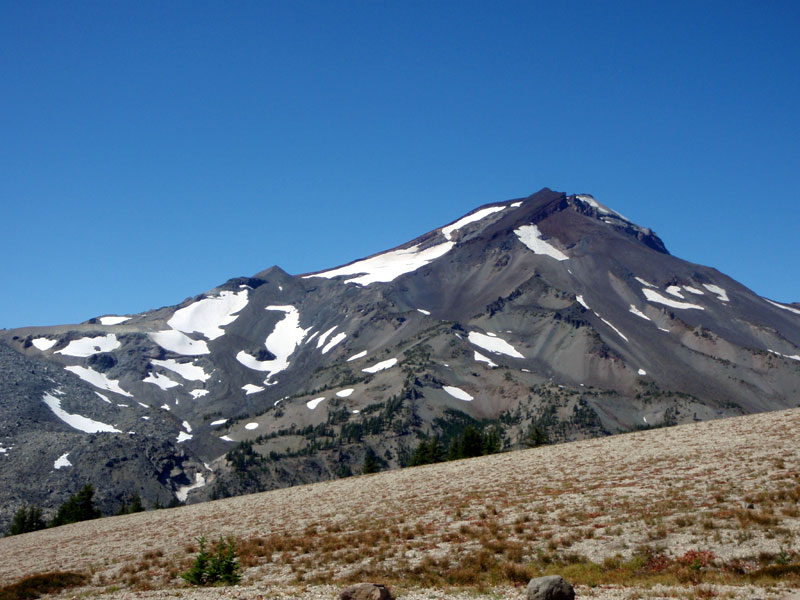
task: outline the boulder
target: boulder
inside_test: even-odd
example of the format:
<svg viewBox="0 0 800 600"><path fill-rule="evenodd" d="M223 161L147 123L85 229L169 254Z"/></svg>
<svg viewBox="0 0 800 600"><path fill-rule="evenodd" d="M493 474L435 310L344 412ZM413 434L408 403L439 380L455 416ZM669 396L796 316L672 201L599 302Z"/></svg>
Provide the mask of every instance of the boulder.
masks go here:
<svg viewBox="0 0 800 600"><path fill-rule="evenodd" d="M566 582L561 576L556 575L552 575L531 579L527 587L527 600L574 600L575 594L573 586Z"/></svg>
<svg viewBox="0 0 800 600"><path fill-rule="evenodd" d="M369 583L361 583L352 585L342 590L339 595L339 600L392 600L392 597L388 589L383 584Z"/></svg>

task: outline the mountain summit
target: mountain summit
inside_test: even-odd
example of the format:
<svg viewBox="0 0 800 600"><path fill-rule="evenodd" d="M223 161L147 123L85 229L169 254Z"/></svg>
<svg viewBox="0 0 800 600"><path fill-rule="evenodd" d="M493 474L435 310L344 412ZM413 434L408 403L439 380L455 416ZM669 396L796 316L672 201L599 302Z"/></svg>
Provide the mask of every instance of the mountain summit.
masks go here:
<svg viewBox="0 0 800 600"><path fill-rule="evenodd" d="M398 247L338 267L293 277L276 266L249 277L240 277L177 305L134 315L104 315L81 324L0 331L0 455L4 522L25 502L52 508L85 483L93 483L107 513L137 492L147 502L192 501L360 473L365 461L377 468L401 467L421 441L438 434L445 442L468 426L492 428L506 448L521 447L533 431L554 442L796 406L800 384L800 309L765 299L718 271L673 257L653 230L637 225L589 195L569 195L545 189L525 198L486 205Z"/></svg>

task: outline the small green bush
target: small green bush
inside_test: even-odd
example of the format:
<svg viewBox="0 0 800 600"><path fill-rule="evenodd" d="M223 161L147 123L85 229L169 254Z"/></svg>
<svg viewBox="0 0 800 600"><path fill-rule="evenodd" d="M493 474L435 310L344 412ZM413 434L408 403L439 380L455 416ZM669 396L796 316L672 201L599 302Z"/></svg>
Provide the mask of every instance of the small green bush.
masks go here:
<svg viewBox="0 0 800 600"><path fill-rule="evenodd" d="M199 551L191 568L180 575L184 580L193 585L237 585L241 580L240 567L235 550L235 545L231 537L224 541L221 537L216 544L213 553L206 552L206 538L202 536L197 539L199 546Z"/></svg>

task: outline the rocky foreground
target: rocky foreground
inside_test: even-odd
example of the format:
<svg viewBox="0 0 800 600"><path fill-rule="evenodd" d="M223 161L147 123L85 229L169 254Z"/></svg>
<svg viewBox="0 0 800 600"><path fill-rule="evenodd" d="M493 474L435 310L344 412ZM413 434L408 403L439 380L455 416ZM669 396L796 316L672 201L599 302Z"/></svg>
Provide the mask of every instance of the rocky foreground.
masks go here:
<svg viewBox="0 0 800 600"><path fill-rule="evenodd" d="M179 508L102 519L0 539L0 586L38 572L71 571L85 574L90 584L64 592L72 596L84 592L111 598L279 598L334 598L345 585L359 581L382 581L400 598L464 598L488 592L496 597L523 598L529 577L557 572L576 585L577 597L614 598L702 597L779 599L800 587L800 443L800 408L783 411L641 432L284 489ZM191 564L201 534L210 539L234 537L243 570L242 586L223 588L189 588L178 575Z"/></svg>

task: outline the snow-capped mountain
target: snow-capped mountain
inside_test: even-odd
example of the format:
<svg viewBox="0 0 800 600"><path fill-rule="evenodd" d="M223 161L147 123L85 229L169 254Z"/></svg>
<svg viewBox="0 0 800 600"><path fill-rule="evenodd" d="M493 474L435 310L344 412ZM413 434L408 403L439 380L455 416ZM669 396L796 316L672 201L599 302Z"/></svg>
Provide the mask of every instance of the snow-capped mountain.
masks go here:
<svg viewBox="0 0 800 600"><path fill-rule="evenodd" d="M800 399L800 307L764 299L717 270L672 257L659 237L586 195L568 195L545 189L527 198L487 205L399 247L329 270L292 277L276 266L248 278L237 278L181 304L136 315L105 315L81 324L0 331L0 444L2 524L26 501L53 508L84 483L93 483L107 512L136 492L149 503L210 497L331 478L358 472L368 454L384 468L398 467L422 438L470 423L495 425L510 448L519 445L534 426L556 441L797 406Z"/></svg>

